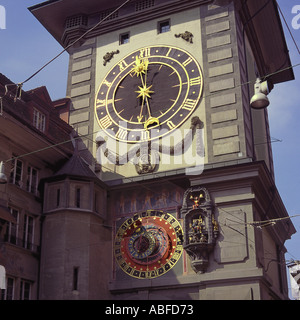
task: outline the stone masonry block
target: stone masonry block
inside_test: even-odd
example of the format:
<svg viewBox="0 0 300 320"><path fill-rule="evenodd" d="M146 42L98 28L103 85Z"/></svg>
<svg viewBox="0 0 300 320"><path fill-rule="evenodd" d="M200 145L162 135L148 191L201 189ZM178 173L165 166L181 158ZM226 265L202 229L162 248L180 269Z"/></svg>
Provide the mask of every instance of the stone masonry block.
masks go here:
<svg viewBox="0 0 300 320"><path fill-rule="evenodd" d="M235 126L230 126L214 129L212 131L212 136L214 140L219 139L236 136L239 134L238 129L238 125L233 125Z"/></svg>
<svg viewBox="0 0 300 320"><path fill-rule="evenodd" d="M237 110L236 109L225 111L213 113L211 116L211 120L213 124L229 121L236 120L237 118Z"/></svg>

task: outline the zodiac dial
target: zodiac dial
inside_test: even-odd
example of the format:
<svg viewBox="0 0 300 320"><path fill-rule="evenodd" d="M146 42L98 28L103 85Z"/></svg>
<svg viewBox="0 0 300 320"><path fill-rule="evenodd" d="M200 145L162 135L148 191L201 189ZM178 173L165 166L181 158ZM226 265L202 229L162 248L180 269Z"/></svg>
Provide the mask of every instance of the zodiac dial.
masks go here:
<svg viewBox="0 0 300 320"><path fill-rule="evenodd" d="M198 105L202 92L203 83L201 70L197 61L187 52L178 48L166 46L150 46L135 51L128 55L112 67L100 85L96 97L96 115L101 129L117 140L132 143L154 139L164 136L185 122L190 116Z"/></svg>
<svg viewBox="0 0 300 320"><path fill-rule="evenodd" d="M135 214L132 218L127 219L120 227L117 232L114 245L114 252L116 260L120 268L127 274L132 277L143 279L155 278L164 274L173 268L181 256L183 249L183 232L180 224L171 214L153 210L147 211Z"/></svg>

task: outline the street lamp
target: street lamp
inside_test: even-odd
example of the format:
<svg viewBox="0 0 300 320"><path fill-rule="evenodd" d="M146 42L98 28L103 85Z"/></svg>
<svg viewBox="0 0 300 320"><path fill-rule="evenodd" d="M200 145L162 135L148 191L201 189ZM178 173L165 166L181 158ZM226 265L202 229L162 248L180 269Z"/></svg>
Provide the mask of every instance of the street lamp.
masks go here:
<svg viewBox="0 0 300 320"><path fill-rule="evenodd" d="M6 184L7 182L7 176L5 174L5 169L3 161L1 161L0 164L0 184Z"/></svg>
<svg viewBox="0 0 300 320"><path fill-rule="evenodd" d="M262 109L266 108L269 104L269 100L267 96L271 91L273 89L273 85L271 82L267 81L262 82L258 77L257 79L254 88L255 93L251 99L250 104L253 109Z"/></svg>

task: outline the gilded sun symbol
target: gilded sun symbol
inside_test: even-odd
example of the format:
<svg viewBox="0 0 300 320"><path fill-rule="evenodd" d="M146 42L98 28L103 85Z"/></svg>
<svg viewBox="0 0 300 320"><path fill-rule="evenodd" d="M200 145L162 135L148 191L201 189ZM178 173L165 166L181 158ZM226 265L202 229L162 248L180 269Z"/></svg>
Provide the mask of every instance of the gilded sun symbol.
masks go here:
<svg viewBox="0 0 300 320"><path fill-rule="evenodd" d="M140 90L135 92L139 94L137 98L142 97L144 100L146 97L151 98L150 94L155 92L153 91L151 91L152 85L147 88L148 87L144 85L143 87L138 87L139 89Z"/></svg>
<svg viewBox="0 0 300 320"><path fill-rule="evenodd" d="M139 56L136 56L135 66L133 67L132 72L139 77L140 76L144 73L145 74L148 68L149 61L146 59L142 60L137 57Z"/></svg>

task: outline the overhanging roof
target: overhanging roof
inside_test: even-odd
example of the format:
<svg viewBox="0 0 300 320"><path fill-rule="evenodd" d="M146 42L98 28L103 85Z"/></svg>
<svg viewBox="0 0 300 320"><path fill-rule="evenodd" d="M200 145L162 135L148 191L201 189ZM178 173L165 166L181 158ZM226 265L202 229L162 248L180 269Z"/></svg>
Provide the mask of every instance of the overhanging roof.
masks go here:
<svg viewBox="0 0 300 320"><path fill-rule="evenodd" d="M245 32L249 41L256 60L260 76L273 75L269 78L274 84L287 81L294 79L294 75L291 63L279 14L275 0L250 0L246 1L234 0L235 5L240 14L243 25L244 23ZM63 46L63 36L65 32L65 22L68 17L79 15L93 15L99 12L118 7L125 1L123 0L50 0L28 8L31 12L57 41ZM172 3L183 6L184 4L192 7L207 2L199 0L190 1L184 0L170 0L169 2L165 2L170 11L172 7ZM115 22L115 28L119 28L117 19ZM276 72L284 69L286 70L279 73ZM133 16L129 23L133 23ZM229 1L224 0L224 5ZM222 0L218 1L222 4Z"/></svg>
<svg viewBox="0 0 300 320"><path fill-rule="evenodd" d="M244 6L242 1L236 1L237 5L240 10L240 14L244 27L246 33L256 60L257 66L261 76L273 74L269 77L274 84L287 81L294 79L294 73L291 67L291 62L279 13L276 1L274 0L248 0Z"/></svg>
<svg viewBox="0 0 300 320"><path fill-rule="evenodd" d="M32 6L28 8L30 11L37 19L48 31L62 46L62 36L65 30L65 22L68 17L74 16L78 14L84 14L88 15L107 10L108 9L117 7L124 3L124 0L57 0L49 0L36 5Z"/></svg>

